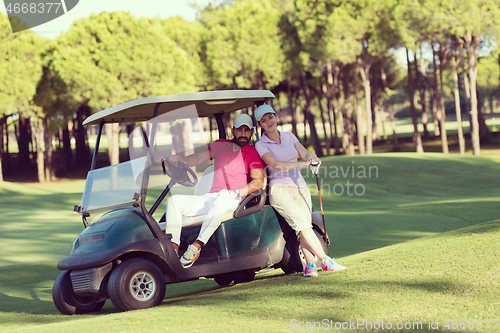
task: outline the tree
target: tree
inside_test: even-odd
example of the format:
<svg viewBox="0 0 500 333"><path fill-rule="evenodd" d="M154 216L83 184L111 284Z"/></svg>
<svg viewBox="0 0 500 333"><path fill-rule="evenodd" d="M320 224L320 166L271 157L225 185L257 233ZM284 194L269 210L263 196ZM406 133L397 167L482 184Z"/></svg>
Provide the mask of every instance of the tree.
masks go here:
<svg viewBox="0 0 500 333"><path fill-rule="evenodd" d="M29 165L29 139L28 134L30 130L29 121L30 116L35 118L40 115L40 108L32 102L36 91L36 87L42 73L41 59L40 55L43 49L43 38L39 37L30 30L26 30L18 33L12 34L7 16L0 12L0 38L1 42L0 53L0 78L1 82L8 83L0 86L0 115L4 115L17 113L19 116L19 128L18 143L20 146L19 156L20 168L23 169ZM0 179L4 179L3 178L0 166ZM41 147L41 142L37 142L37 146ZM45 178L39 178L41 182ZM38 167L40 171L40 165Z"/></svg>
<svg viewBox="0 0 500 333"><path fill-rule="evenodd" d="M195 90L194 66L189 61L186 53L164 34L164 29L159 20L143 18L138 19L128 13L120 12L103 12L75 21L69 30L58 38L51 69L58 73L79 105L77 115L78 123L76 127L81 129L81 121L88 110L97 111L128 101L150 96L181 93ZM119 163L118 148L118 134L121 128L114 123L107 128L108 135L113 139L108 140L111 164ZM80 136L79 142L85 138Z"/></svg>
<svg viewBox="0 0 500 333"><path fill-rule="evenodd" d="M205 27L199 20L187 21L178 15L161 21L161 25L163 26L166 36L177 44L177 46L183 50L188 54L189 62L193 64L195 76L195 84L203 90L207 89L208 82L207 71L205 63L201 61L202 50L206 47L204 37L206 33Z"/></svg>
<svg viewBox="0 0 500 333"><path fill-rule="evenodd" d="M356 18L350 15L350 8L348 2L343 6L334 6L328 18L324 35L324 47L323 58L326 63L327 73L327 79L330 99L335 99L335 103L339 121L340 128L342 129L342 149L350 155L354 155L354 150L352 118L352 93L349 86L351 79L346 75L351 75L350 69L356 60L356 56L362 51L362 45L357 41L361 37L363 32L358 29L358 22ZM340 84L341 80L343 88L341 92ZM339 78L342 72L342 79Z"/></svg>
<svg viewBox="0 0 500 333"><path fill-rule="evenodd" d="M208 75L208 89L262 89L275 86L281 81L283 77L281 65L285 59L280 47L281 43L279 33L278 24L281 14L266 1L262 0L240 0L232 4L214 8L210 6L201 12L201 20L207 30L203 34L203 48L201 59L206 64Z"/></svg>
<svg viewBox="0 0 500 333"><path fill-rule="evenodd" d="M478 69L478 73L482 73L477 77L477 86L487 94L487 98L489 103L490 111L492 114L494 111L494 102L496 98L500 95L499 78L500 74L497 57L493 55L488 56L480 58L477 65Z"/></svg>
<svg viewBox="0 0 500 333"><path fill-rule="evenodd" d="M416 32L427 38L436 38L443 44L450 39L456 39L465 50L468 56L469 77L470 81L471 137L474 155L480 155L480 146L476 79L477 81L477 65L478 53L482 38L500 35L500 26L497 22L500 15L500 8L497 0L471 0L467 1L449 0L424 0L420 1L404 0L400 6L408 19L404 26L413 28L413 38Z"/></svg>
<svg viewBox="0 0 500 333"><path fill-rule="evenodd" d="M296 51L293 55L294 64L299 74L300 81L304 87L304 99L306 103L305 114L309 124L312 142L318 156L322 156L322 149L316 134L314 123L314 117L310 110L310 98L305 82L314 84L323 80L322 73L326 67L326 78L328 85L327 94L330 107L332 103L331 99L336 98L340 121L343 125L343 147L349 154L354 154L352 135L352 127L350 123L352 119L352 97L344 99L348 102L340 104L340 92L338 84L338 75L340 71L338 64L342 62L349 63L354 61L356 55L359 50L359 46L353 38L356 34L356 20L349 16L348 8L340 6L336 1L313 2L304 0L296 0L294 10L290 15L293 28L293 33ZM336 118L331 116L334 108L330 108L330 118ZM316 90L323 86L320 82ZM314 79L309 80L307 73ZM335 122L329 126L336 126ZM350 82L347 78L344 82ZM335 68L334 72L331 67Z"/></svg>
<svg viewBox="0 0 500 333"><path fill-rule="evenodd" d="M424 153L421 137L418 128L417 118L416 111L414 105L413 85L412 74L411 66L409 58L409 52L406 48L407 67L408 73L408 91L410 102L410 107L412 118L414 131L413 138L414 143L415 147L415 151L418 153Z"/></svg>
<svg viewBox="0 0 500 333"><path fill-rule="evenodd" d="M372 154L372 126L373 128L371 100L370 69L374 63L380 60L388 50L400 44L399 36L394 28L393 22L392 13L398 2L391 0L386 0L382 3L378 0L372 0L359 3L355 13L360 26L359 30L363 32L362 37L358 39L362 47L362 52L357 56L357 61L360 66L360 73L363 83L367 124L366 150L367 154Z"/></svg>
<svg viewBox="0 0 500 333"><path fill-rule="evenodd" d="M68 128L68 123L73 121L73 116L78 107L73 97L69 95L66 85L57 74L51 68L51 64L53 60L52 55L54 51L55 43L49 40L46 46L46 51L42 54L43 64L43 73L37 86L36 93L33 99L36 104L42 108L43 117L42 120L42 125L44 133L43 138L45 147L51 147L53 135L63 128L63 143L62 154L60 154L60 162L57 166L59 171L66 174L72 165L72 151ZM44 155L45 169L45 176L48 181L56 173L52 168L52 149L45 149Z"/></svg>
<svg viewBox="0 0 500 333"><path fill-rule="evenodd" d="M447 47L444 43L434 43L433 41L432 45L434 61L436 56L437 56L439 60L439 66L434 66L435 72L435 80L434 85L436 93L436 102L437 108L436 112L438 115L440 129L442 148L442 152L446 154L450 153L447 141L445 108L444 101L443 76L444 67L448 60ZM438 49L436 51L434 45L436 44Z"/></svg>

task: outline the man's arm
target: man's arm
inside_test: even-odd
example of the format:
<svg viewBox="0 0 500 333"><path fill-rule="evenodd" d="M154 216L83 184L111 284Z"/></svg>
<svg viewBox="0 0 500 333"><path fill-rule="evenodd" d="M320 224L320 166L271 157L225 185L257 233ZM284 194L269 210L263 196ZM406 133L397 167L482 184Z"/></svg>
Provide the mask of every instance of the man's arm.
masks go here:
<svg viewBox="0 0 500 333"><path fill-rule="evenodd" d="M172 155L169 157L169 161L173 163L175 165L177 165L178 161L180 161L191 167L199 165L208 160L212 157L211 153L208 149L204 149L203 151L184 157L182 157L178 155Z"/></svg>
<svg viewBox="0 0 500 333"><path fill-rule="evenodd" d="M252 181L249 183L244 187L239 189L240 191L240 196L243 197L262 188L264 183L264 169L260 168L261 169L252 169L250 172L250 176L251 174Z"/></svg>

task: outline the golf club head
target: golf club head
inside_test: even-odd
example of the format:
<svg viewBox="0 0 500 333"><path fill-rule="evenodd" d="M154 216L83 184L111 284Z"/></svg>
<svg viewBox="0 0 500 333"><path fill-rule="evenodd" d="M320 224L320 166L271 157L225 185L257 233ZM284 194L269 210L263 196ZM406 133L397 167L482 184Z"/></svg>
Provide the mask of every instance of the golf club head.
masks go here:
<svg viewBox="0 0 500 333"><path fill-rule="evenodd" d="M315 160L311 162L310 166L311 170L313 173L313 174L317 175L319 171L319 168L321 164L321 161L320 161Z"/></svg>

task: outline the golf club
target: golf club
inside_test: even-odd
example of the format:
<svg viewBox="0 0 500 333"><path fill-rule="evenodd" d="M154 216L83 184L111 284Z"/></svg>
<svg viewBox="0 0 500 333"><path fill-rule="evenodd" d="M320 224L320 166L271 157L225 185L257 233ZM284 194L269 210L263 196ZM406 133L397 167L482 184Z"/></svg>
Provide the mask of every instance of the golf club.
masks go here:
<svg viewBox="0 0 500 333"><path fill-rule="evenodd" d="M323 208L322 202L321 191L320 187L318 174L320 162L315 160L311 162L311 169L315 175L316 177L316 179L320 204L321 213L323 221L323 225L325 225L325 222Z"/></svg>

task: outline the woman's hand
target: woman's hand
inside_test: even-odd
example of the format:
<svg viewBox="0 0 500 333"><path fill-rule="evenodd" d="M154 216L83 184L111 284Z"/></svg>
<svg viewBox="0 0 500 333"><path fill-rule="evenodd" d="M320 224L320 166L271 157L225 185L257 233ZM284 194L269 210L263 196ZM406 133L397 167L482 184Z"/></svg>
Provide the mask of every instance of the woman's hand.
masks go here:
<svg viewBox="0 0 500 333"><path fill-rule="evenodd" d="M308 167L310 165L312 161L318 161L320 164L321 162L320 160L315 153L308 153L306 156L306 162L308 163Z"/></svg>

